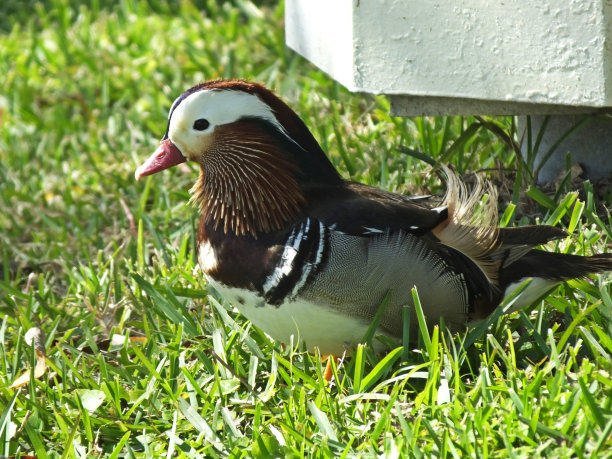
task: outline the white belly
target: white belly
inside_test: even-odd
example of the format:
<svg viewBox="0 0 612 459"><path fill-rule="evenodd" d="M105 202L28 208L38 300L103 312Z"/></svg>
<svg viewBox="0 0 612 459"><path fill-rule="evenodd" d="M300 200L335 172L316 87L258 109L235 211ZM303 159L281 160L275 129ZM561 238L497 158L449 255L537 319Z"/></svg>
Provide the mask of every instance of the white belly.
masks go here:
<svg viewBox="0 0 612 459"><path fill-rule="evenodd" d="M355 348L365 335L369 324L361 320L341 314L331 308L299 300L285 303L279 306L273 306L265 303L261 297L245 289L225 287L208 278L209 284L215 288L219 293L255 325L276 340L286 344L292 343L297 346L304 342L309 351L314 351L315 343L322 355L332 354L338 356L345 352ZM373 343L375 348L385 348L380 342L375 339Z"/></svg>

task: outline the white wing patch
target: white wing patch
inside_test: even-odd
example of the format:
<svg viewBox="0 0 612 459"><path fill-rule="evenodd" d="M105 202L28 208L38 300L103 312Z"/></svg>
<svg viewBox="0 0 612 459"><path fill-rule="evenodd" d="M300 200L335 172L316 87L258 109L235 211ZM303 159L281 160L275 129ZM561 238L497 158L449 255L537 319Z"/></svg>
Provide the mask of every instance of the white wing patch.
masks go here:
<svg viewBox="0 0 612 459"><path fill-rule="evenodd" d="M293 230L286 243L279 263L271 274L267 278L263 286L264 293L269 293L273 288L277 287L282 278L289 275L293 268L293 262L298 252L301 243L304 238L304 235L308 233L310 226L310 220L308 217L304 224L299 227L300 229L296 236L296 229Z"/></svg>
<svg viewBox="0 0 612 459"><path fill-rule="evenodd" d="M319 238L316 257L314 263L308 262L305 263L303 269L302 274L299 280L295 285L292 291L292 297L295 297L305 284L309 276L313 269L318 266L322 259L325 247L325 228L322 222L319 221Z"/></svg>

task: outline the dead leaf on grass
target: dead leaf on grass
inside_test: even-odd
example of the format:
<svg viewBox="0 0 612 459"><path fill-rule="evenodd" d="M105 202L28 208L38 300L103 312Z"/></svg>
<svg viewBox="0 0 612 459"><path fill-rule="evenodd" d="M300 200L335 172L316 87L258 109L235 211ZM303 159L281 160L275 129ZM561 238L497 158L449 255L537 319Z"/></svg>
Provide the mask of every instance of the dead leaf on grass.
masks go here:
<svg viewBox="0 0 612 459"><path fill-rule="evenodd" d="M33 327L27 331L24 337L27 344L34 347L37 362L34 371L34 377L37 379L43 376L47 369L46 362L46 357L44 343L44 335L41 329L37 327ZM23 372L11 385L11 388L16 389L26 385L30 380L30 370Z"/></svg>

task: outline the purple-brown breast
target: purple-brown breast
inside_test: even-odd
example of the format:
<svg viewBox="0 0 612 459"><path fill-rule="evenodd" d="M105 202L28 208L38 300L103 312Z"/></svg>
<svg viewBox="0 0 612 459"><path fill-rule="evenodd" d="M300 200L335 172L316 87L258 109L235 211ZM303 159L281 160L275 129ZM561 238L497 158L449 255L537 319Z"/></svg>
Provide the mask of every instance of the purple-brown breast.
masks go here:
<svg viewBox="0 0 612 459"><path fill-rule="evenodd" d="M198 252L200 246L205 243L209 243L213 250L217 263L213 268L206 271L206 275L227 286L259 291L264 283L266 278L279 262L283 251L283 243L287 240L288 232L280 232L262 235L257 239L250 235L237 235L232 232L225 233L220 229L213 229L203 218L198 231Z"/></svg>

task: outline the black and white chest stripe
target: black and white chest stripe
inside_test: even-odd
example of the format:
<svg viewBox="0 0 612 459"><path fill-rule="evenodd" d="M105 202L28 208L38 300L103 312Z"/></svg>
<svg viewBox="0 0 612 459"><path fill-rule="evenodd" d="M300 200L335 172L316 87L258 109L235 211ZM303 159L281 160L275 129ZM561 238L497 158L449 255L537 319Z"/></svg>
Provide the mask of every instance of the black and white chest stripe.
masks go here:
<svg viewBox="0 0 612 459"><path fill-rule="evenodd" d="M292 300L297 296L308 281L321 267L324 263L329 243L329 229L324 226L322 222L308 218L294 227L285 244L281 258L273 270L266 278L262 287L262 293L268 304L279 305L288 300Z"/></svg>

